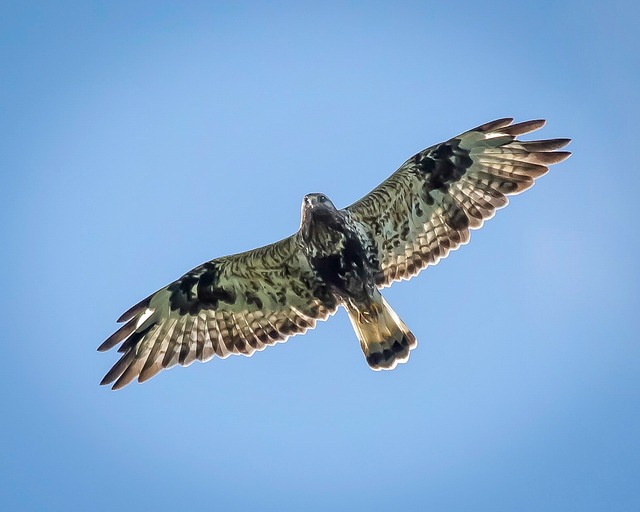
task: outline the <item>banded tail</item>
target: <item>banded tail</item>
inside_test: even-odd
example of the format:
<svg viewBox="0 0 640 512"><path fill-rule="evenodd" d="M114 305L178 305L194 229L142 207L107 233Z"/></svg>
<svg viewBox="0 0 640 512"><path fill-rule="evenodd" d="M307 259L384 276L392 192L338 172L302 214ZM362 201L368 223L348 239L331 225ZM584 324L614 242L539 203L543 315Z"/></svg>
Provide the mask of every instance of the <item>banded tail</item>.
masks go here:
<svg viewBox="0 0 640 512"><path fill-rule="evenodd" d="M367 362L372 369L377 371L394 369L397 364L406 362L412 349L416 348L417 344L416 338L389 305L377 289L373 299L367 306L345 303L348 314L361 346Z"/></svg>

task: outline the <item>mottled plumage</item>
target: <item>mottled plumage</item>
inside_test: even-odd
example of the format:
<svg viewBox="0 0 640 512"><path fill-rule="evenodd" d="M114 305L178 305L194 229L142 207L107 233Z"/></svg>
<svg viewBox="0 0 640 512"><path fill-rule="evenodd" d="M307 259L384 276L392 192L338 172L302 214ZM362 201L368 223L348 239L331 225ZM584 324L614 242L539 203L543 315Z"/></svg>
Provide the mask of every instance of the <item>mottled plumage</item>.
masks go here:
<svg viewBox="0 0 640 512"><path fill-rule="evenodd" d="M340 305L345 306L370 368L391 369L408 359L410 350L417 345L415 337L384 300L379 289L399 279L408 279L469 240L469 230L478 228L508 201L506 196L518 193L533 185L534 180L548 171L548 165L560 162L571 154L558 150L569 143L569 138L523 142L515 137L542 127L544 120L513 124L511 119L502 119L482 125L415 155L373 191L344 210L338 210L324 194L311 194L304 197L300 230L293 235L268 246L204 263L128 310L118 321L127 322L98 348L104 352L120 343L121 358L101 381L118 389L137 379L144 382L165 368L236 354L249 355L315 326L316 321L326 319Z"/></svg>

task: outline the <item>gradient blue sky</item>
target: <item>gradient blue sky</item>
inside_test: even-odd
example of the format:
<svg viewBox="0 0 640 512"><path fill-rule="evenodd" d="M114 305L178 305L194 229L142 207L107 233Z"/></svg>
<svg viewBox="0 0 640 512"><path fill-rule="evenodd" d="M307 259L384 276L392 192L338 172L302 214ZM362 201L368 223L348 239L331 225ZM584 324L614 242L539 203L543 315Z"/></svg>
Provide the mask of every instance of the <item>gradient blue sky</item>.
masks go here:
<svg viewBox="0 0 640 512"><path fill-rule="evenodd" d="M638 163L639 74L638 9L633 2L470 2L267 3L155 2L2 2L1 26L0 136L3 344L0 505L3 510L216 510L617 511L640 510L640 348L638 330ZM420 340L408 364L383 374L368 370L344 311L308 334L248 358L234 358L176 369L115 394L97 383L117 357L95 349L116 327L115 319L132 304L206 259L269 243L298 229L300 200L306 192L324 191L341 207L363 195L416 151L488 120L505 116L550 119L540 137L573 137L572 156L473 235L470 244L410 282L395 285L385 296Z"/></svg>

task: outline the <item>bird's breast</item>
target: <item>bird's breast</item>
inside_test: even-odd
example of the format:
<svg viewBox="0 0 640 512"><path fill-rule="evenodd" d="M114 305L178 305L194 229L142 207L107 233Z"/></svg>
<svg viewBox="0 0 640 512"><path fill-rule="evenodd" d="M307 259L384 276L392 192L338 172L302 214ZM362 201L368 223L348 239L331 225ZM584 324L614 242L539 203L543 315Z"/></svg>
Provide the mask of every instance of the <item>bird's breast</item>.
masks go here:
<svg viewBox="0 0 640 512"><path fill-rule="evenodd" d="M350 229L345 229L340 231L330 230L325 233L318 232L318 239L314 241L315 246L309 257L309 263L320 279L327 283L338 295L345 296L362 295L373 283L373 269L371 265L372 256L367 249L368 247L360 237L357 231Z"/></svg>

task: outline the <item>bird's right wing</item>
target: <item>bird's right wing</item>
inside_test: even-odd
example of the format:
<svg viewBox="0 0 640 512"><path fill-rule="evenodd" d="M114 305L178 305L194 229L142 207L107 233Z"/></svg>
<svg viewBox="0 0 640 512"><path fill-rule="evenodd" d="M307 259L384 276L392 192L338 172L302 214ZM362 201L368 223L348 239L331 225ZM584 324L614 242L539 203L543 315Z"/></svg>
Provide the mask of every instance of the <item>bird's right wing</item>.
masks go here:
<svg viewBox="0 0 640 512"><path fill-rule="evenodd" d="M251 355L255 352L315 326L316 320L323 320L337 308L336 301L325 285L311 269L300 249L298 234L267 246L250 251L213 260L197 267L169 285L161 289L124 313L118 321L127 322L97 349L104 352L122 342L118 351L124 354L105 376L101 384L115 383L112 389L119 389L137 378L141 383L164 369L178 364L186 366L196 360L207 361L216 355L223 358L233 354Z"/></svg>
<svg viewBox="0 0 640 512"><path fill-rule="evenodd" d="M546 173L550 164L558 163L568 157L571 153L557 150L570 143L569 139L521 141L515 137L543 127L543 120L511 124L513 119L507 118L484 124L442 143L423 150L409 159L391 176L371 192L347 208L353 219L360 223L377 246L381 272L377 279L378 286L386 286L399 279L408 279L427 266L435 264L452 250L467 242L470 229L477 229L499 209L508 203L507 196L521 192L532 186L535 179Z"/></svg>

